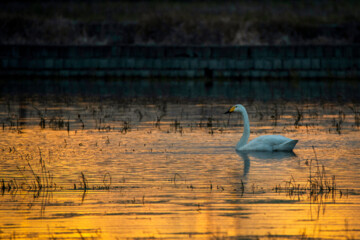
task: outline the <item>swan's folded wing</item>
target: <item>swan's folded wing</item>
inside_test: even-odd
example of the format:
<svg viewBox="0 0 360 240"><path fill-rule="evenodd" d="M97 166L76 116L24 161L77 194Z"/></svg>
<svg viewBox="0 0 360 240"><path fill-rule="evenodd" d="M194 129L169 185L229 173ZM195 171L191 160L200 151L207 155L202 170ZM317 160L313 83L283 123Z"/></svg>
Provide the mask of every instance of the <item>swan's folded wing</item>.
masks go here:
<svg viewBox="0 0 360 240"><path fill-rule="evenodd" d="M279 145L286 143L290 141L292 141L292 139L285 137L281 135L263 135L256 138L249 142L249 143L258 144L260 145L265 144L270 146L274 146Z"/></svg>
<svg viewBox="0 0 360 240"><path fill-rule="evenodd" d="M251 141L240 149L237 150L248 151L292 151L292 150L295 146L297 142L297 140L293 140L289 138L279 135L264 135L256 138Z"/></svg>
<svg viewBox="0 0 360 240"><path fill-rule="evenodd" d="M275 145L273 148L273 151L292 151L297 143L299 141L297 140L291 140L289 141L279 145Z"/></svg>

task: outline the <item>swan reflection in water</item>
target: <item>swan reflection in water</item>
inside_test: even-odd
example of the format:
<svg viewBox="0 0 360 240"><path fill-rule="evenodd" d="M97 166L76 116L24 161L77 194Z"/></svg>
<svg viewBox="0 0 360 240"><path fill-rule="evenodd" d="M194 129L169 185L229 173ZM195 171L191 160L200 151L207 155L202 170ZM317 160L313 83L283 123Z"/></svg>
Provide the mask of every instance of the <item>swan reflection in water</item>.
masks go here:
<svg viewBox="0 0 360 240"><path fill-rule="evenodd" d="M291 158L296 157L296 155L293 151L287 152L250 152L236 151L237 154L243 159L244 163L244 169L242 178L246 184L247 180L247 176L250 170L250 157L253 159L258 159L266 162L270 162L276 160L283 160L287 158Z"/></svg>

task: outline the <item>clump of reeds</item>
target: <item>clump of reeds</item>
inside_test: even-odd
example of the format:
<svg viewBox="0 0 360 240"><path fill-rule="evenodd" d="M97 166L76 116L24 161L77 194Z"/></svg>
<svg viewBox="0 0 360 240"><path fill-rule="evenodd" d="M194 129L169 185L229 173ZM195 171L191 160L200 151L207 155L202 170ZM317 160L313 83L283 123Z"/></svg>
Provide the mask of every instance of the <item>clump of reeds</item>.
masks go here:
<svg viewBox="0 0 360 240"><path fill-rule="evenodd" d="M9 192L11 193L18 190L19 189L23 188L22 187L21 185L18 185L16 179L10 179L9 181L5 181L3 178L1 181L1 193L4 194L5 192Z"/></svg>
<svg viewBox="0 0 360 240"><path fill-rule="evenodd" d="M320 165L317 156L314 146L313 149L315 158L305 162L305 164L309 166L309 176L306 184L304 185L298 184L295 180L293 176L291 176L290 180L285 182L285 186L278 185L273 188L276 192L284 192L288 195L292 197L296 197L296 195L299 199L301 195L307 194L312 201L316 201L320 195L320 197L326 196L325 197L331 196L334 201L338 192L340 197L342 196L342 190L337 188L335 175L330 177L326 174L326 170L324 165ZM313 160L316 163L313 166ZM313 168L316 170L313 173Z"/></svg>
<svg viewBox="0 0 360 240"><path fill-rule="evenodd" d="M207 125L206 123L207 128L212 128L213 126L213 118L212 117L208 117Z"/></svg>
<svg viewBox="0 0 360 240"><path fill-rule="evenodd" d="M37 113L40 118L39 126L42 128L45 128L46 124L45 115L42 111L34 106L33 107L37 112ZM46 113L46 108L45 111Z"/></svg>
<svg viewBox="0 0 360 240"><path fill-rule="evenodd" d="M160 125L162 118L166 116L167 110L166 111L167 105L164 101L162 105L161 104L157 105L157 107L160 112L161 113L156 113L156 116L155 127L160 129Z"/></svg>
<svg viewBox="0 0 360 240"><path fill-rule="evenodd" d="M311 167L312 161L310 161L310 172L308 182L309 186L310 196L316 196L316 195L325 193L328 194L330 193L335 194L337 189L336 190L335 175L334 175L330 178L327 177L326 172L324 165L320 166L318 161L316 152L314 147L313 145L313 149L315 157L315 163L316 163L315 167L316 171L315 170L315 175L312 175L311 171Z"/></svg>
<svg viewBox="0 0 360 240"><path fill-rule="evenodd" d="M162 116L157 116L156 119L155 124L154 124L156 128L160 128L160 125Z"/></svg>
<svg viewBox="0 0 360 240"><path fill-rule="evenodd" d="M81 187L85 192L88 188L88 182L86 178L84 173L82 171L81 173L81 177L80 178L81 180L80 181Z"/></svg>
<svg viewBox="0 0 360 240"><path fill-rule="evenodd" d="M40 122L39 125L41 128L45 128L45 119L41 116Z"/></svg>
<svg viewBox="0 0 360 240"><path fill-rule="evenodd" d="M52 117L49 122L50 129L51 128L55 130L58 129L63 129L65 127L65 123L64 119L63 119L60 117ZM45 126L45 122L44 121L44 126L42 128L46 127Z"/></svg>
<svg viewBox="0 0 360 240"><path fill-rule="evenodd" d="M9 130L14 130L18 132L18 133L22 133L21 130L21 123L18 115L17 114L13 114L9 113L8 116L9 117L6 117L2 123L2 128L4 132L6 127L5 124L5 122L7 122L9 127Z"/></svg>
<svg viewBox="0 0 360 240"><path fill-rule="evenodd" d="M20 155L23 160L28 164L23 167L16 166L22 177L17 177L7 180L3 178L0 183L0 189L2 194L5 194L5 192L14 196L16 195L18 191L24 191L28 193L33 193L33 200L41 198L40 204L41 208L41 214L43 214L47 205L50 200L52 196L52 191L56 190L57 186L53 179L53 175L48 169L47 165L40 148L39 149L39 157L38 164L34 164L33 157L29 154L24 155Z"/></svg>
<svg viewBox="0 0 360 240"><path fill-rule="evenodd" d="M130 121L123 121L123 128L121 128L120 132L126 134L129 130L130 132L131 126L130 125Z"/></svg>
<svg viewBox="0 0 360 240"><path fill-rule="evenodd" d="M264 115L260 108L256 105L255 106L256 112L255 113L255 117L259 117L258 118L260 121L263 120Z"/></svg>
<svg viewBox="0 0 360 240"><path fill-rule="evenodd" d="M297 128L298 126L299 128L299 124L300 122L303 118L303 113L302 109L299 109L296 105L296 114L294 118L295 118L294 126Z"/></svg>
<svg viewBox="0 0 360 240"><path fill-rule="evenodd" d="M143 114L142 113L139 109L135 109L134 112L135 113L139 114L138 115L138 121L141 122L143 118Z"/></svg>
<svg viewBox="0 0 360 240"><path fill-rule="evenodd" d="M357 128L359 128L360 126L360 112L355 105L354 103L351 107L350 105L349 107L352 111L354 115L354 123Z"/></svg>
<svg viewBox="0 0 360 240"><path fill-rule="evenodd" d="M84 121L82 119L80 114L78 114L78 119L81 124L82 130L84 130L85 126Z"/></svg>
<svg viewBox="0 0 360 240"><path fill-rule="evenodd" d="M68 119L67 123L64 125L66 125L68 134L70 133L70 119Z"/></svg>
<svg viewBox="0 0 360 240"><path fill-rule="evenodd" d="M177 181L180 181L177 179L182 179L186 185L186 178L185 178L178 173L175 173L173 177L173 178L170 179L171 183L172 181L175 186L177 185Z"/></svg>
<svg viewBox="0 0 360 240"><path fill-rule="evenodd" d="M338 114L338 118L333 118L333 127L335 127L336 132L339 134L341 134L342 128L342 124L343 124L346 117L345 113L344 112L340 110Z"/></svg>
<svg viewBox="0 0 360 240"><path fill-rule="evenodd" d="M81 202L83 203L85 199L87 190L88 188L88 182L86 178L84 173L82 172L81 171L80 184L83 191L82 197L82 201ZM74 187L76 188L76 186L74 183Z"/></svg>
<svg viewBox="0 0 360 240"><path fill-rule="evenodd" d="M172 130L173 128L175 133L178 132L181 134L183 134L183 127L181 125L180 120L179 122L176 118L173 123L170 124L170 128L171 126Z"/></svg>
<svg viewBox="0 0 360 240"><path fill-rule="evenodd" d="M281 114L278 108L278 105L276 104L274 104L273 109L272 107L273 113L271 116L271 120L272 118L274 122L274 126L277 126L277 122L280 118Z"/></svg>
<svg viewBox="0 0 360 240"><path fill-rule="evenodd" d="M110 172L109 174L108 172L104 174L103 179L103 184L105 189L109 190L111 186L112 182L112 178L110 174Z"/></svg>
<svg viewBox="0 0 360 240"><path fill-rule="evenodd" d="M95 119L95 128L99 130L97 131L105 131L109 132L112 129L110 125L106 125L105 123L105 119L100 118L99 120Z"/></svg>
<svg viewBox="0 0 360 240"><path fill-rule="evenodd" d="M22 169L18 167L18 169L23 176L26 182L26 186L29 190L40 191L44 189L52 189L56 188L56 185L53 180L53 176L49 170L47 168L46 162L43 158L42 153L40 147L39 149L39 161L40 169L36 170L31 164L32 156L28 154L23 158L23 156L21 156L27 163L29 170L25 169L27 168ZM27 172L30 172L32 177L32 182L27 176Z"/></svg>

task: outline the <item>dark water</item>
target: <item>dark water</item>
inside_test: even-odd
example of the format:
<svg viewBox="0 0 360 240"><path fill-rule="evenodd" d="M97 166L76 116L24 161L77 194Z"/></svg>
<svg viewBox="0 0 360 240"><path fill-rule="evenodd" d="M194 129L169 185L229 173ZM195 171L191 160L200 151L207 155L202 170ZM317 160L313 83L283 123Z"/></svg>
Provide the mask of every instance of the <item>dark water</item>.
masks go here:
<svg viewBox="0 0 360 240"><path fill-rule="evenodd" d="M239 239L358 239L360 230L360 148L359 127L360 111L358 87L354 82L287 82L245 81L241 82L223 81L149 81L39 81L35 82L25 81L2 82L0 108L1 135L0 140L0 152L1 156L0 237L6 239L81 239L85 238L102 239ZM251 127L251 138L266 134L281 134L299 141L293 153L237 153L234 148L242 133L242 120L240 116L223 114L231 105L241 102L248 110Z"/></svg>
<svg viewBox="0 0 360 240"><path fill-rule="evenodd" d="M198 100L208 101L212 99L219 100L226 99L224 100L271 101L275 100L298 101L313 101L311 100L331 101L360 102L360 86L357 80L306 80L308 81L294 80L289 81L281 80L208 80L203 79L187 80L182 79L178 80L131 79L125 80L90 80L86 79L82 80L77 79L63 80L49 80L41 79L39 80L2 80L0 91L1 95L42 96L58 96L105 97L109 97L121 99L128 98L156 98Z"/></svg>

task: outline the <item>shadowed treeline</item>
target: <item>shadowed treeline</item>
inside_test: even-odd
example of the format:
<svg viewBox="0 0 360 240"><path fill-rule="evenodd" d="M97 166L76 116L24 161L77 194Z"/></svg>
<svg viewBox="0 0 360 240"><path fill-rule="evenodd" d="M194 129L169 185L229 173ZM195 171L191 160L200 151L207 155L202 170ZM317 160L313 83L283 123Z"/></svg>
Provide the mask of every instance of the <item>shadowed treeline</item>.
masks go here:
<svg viewBox="0 0 360 240"><path fill-rule="evenodd" d="M2 4L0 11L0 44L63 44L67 45L98 44L102 45L115 44L198 45L257 45L315 44L351 44L359 42L360 32L360 20L359 13L360 1L246 1L237 1L120 1L13 1Z"/></svg>

